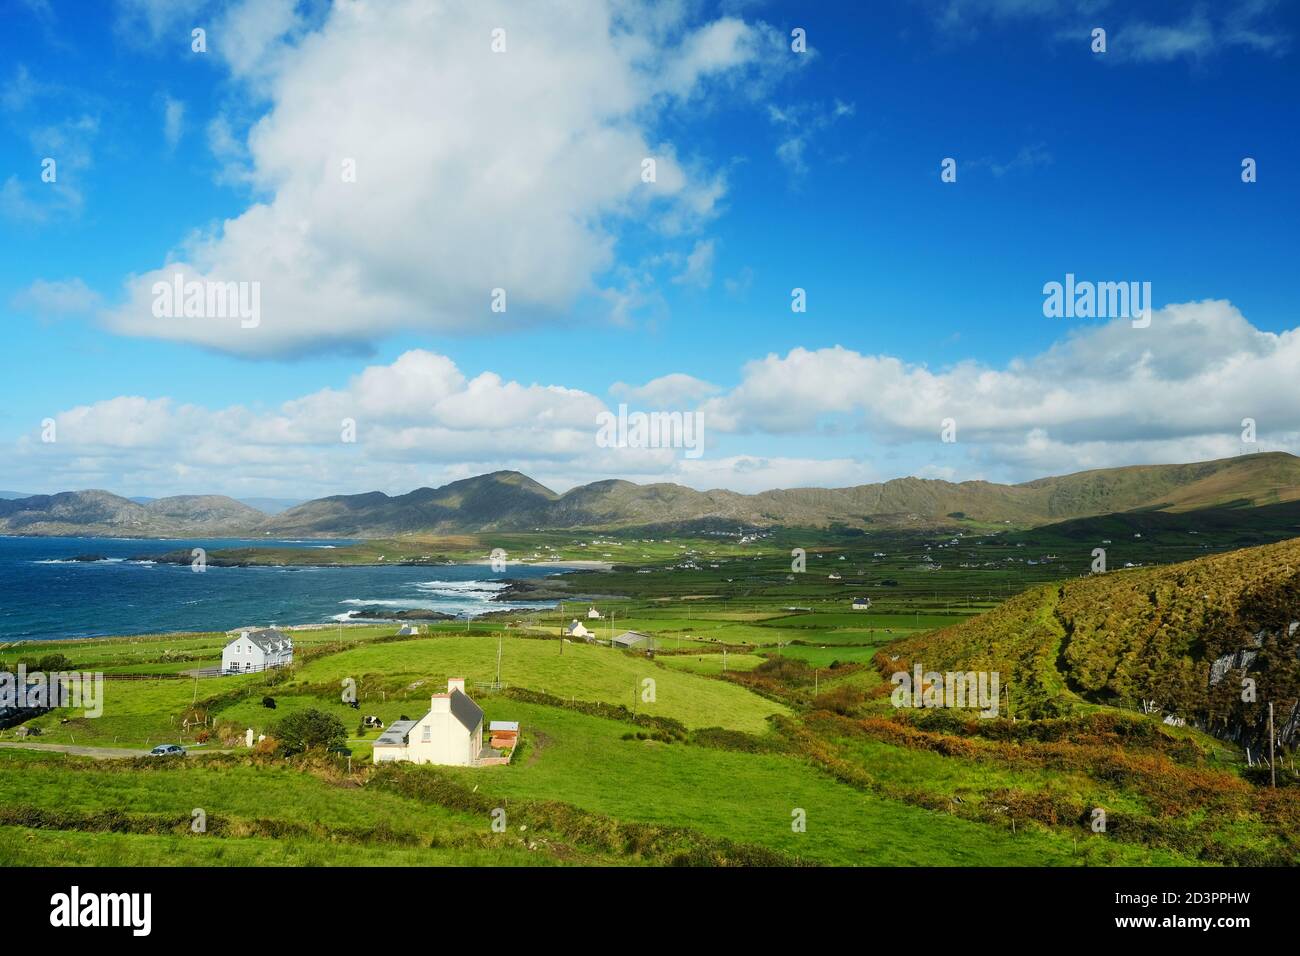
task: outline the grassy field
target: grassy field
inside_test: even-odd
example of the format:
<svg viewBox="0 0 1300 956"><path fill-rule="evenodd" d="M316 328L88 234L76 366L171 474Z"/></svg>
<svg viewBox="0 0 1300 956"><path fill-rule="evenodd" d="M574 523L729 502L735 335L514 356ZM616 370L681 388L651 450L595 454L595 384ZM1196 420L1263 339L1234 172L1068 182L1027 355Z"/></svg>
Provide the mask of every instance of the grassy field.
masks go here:
<svg viewBox="0 0 1300 956"><path fill-rule="evenodd" d="M1179 591L1119 586L1149 572L1123 572L1102 598L1095 582L1061 588L1063 555L1050 551L1030 565L1019 540L984 530L978 540L857 535L823 542L803 575L791 574L786 554L797 533L773 533L754 542L695 540L596 542L599 551L648 562L545 579L545 586L568 596L555 610L498 613L472 622L431 622L418 638L397 638L391 621L295 631L296 663L274 674L106 681L103 717L56 711L25 722L42 745L136 747L180 741L193 749L184 761L107 760L0 747L0 864L159 863L206 865L630 865L768 863L875 865L1081 865L1300 864L1300 820L1293 787L1264 790L1233 744L1083 695L1078 687L1141 679L1140 656L1087 671L1108 653L1117 607L1131 621L1149 616L1149 591L1180 616L1152 619L1142 645L1164 656L1182 622L1202 620L1181 609ZM374 767L360 716L419 717L451 676L463 677L489 720L518 720L524 737L510 765L484 768ZM43 653L62 653L74 668L123 675L175 675L218 662L224 634L204 633L31 643L0 648L6 667ZM1009 676L1009 711L992 721L891 707L887 672L921 659L935 666L995 667ZM341 719L353 758L255 754L242 745L246 729L273 737L285 716L309 708ZM612 616L591 625L599 640L630 628L654 635L658 655L559 639L559 628L593 604ZM497 806L527 829L493 833L487 812ZM530 545L541 554L583 550L554 536ZM1110 816L1110 830L1096 834L1087 821L1098 806ZM339 694L345 678L355 681L360 707L346 705ZM874 598L871 612L849 611L848 599L863 592ZM188 831L196 807L209 815L206 835ZM836 565L841 581L811 571ZM1222 586L1209 572L1198 589ZM1081 640L1066 647L1066 624Z"/></svg>

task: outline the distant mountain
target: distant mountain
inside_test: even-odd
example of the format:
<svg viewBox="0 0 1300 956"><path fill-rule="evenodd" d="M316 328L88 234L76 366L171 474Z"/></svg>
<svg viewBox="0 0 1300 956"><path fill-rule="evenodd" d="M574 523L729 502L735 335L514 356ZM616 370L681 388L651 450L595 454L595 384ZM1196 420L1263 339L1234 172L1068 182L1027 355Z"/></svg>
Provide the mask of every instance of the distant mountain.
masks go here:
<svg viewBox="0 0 1300 956"><path fill-rule="evenodd" d="M293 499L262 497L252 497L236 499L241 503L269 515L277 514L303 503L303 499Z"/></svg>
<svg viewBox="0 0 1300 956"><path fill-rule="evenodd" d="M0 502L0 532L11 534L146 537L243 534L267 518L264 514L225 496L179 496L155 499L142 504L99 489L30 497Z"/></svg>
<svg viewBox="0 0 1300 956"><path fill-rule="evenodd" d="M0 500L9 500L28 497L32 497L31 493L0 490Z"/></svg>
<svg viewBox="0 0 1300 956"><path fill-rule="evenodd" d="M698 491L670 483L641 485L619 480L598 481L558 494L519 472L501 471L392 497L380 492L334 496L305 502L269 516L233 499L219 496L181 496L138 504L103 491L77 492L0 502L0 534L132 534L148 538L185 532L298 536L383 537L413 533L444 534L542 529L662 527L686 530L722 526L930 526L964 520L1034 526L1115 513L1260 507L1300 500L1300 458L1282 453L1261 453L1201 463L1102 469L1008 485L979 481L957 483L912 477L840 489L798 488L747 495L725 490Z"/></svg>
<svg viewBox="0 0 1300 956"><path fill-rule="evenodd" d="M1189 511L1207 508L1254 507L1300 499L1300 458L1282 453L1263 453L1201 463L1104 469L1010 485L978 481L958 483L930 479L906 478L840 489L809 488L767 491L752 496L724 490L702 492L669 483L641 485L619 480L597 481L559 495L518 472L497 472L395 497L376 492L309 501L269 520L262 529L276 535L386 536L419 531L437 533L574 528L728 525L811 527L840 523L850 526L951 524L956 518L1034 526L1117 512L1142 511Z"/></svg>

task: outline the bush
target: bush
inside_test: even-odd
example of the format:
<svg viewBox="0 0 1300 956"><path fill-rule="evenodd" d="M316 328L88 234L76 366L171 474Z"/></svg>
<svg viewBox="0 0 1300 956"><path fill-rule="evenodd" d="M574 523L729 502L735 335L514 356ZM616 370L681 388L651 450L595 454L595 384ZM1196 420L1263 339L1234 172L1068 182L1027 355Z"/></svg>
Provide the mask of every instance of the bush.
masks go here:
<svg viewBox="0 0 1300 956"><path fill-rule="evenodd" d="M333 746L343 747L346 742L346 728L336 716L311 708L291 714L277 723L273 730L273 736L279 740L279 751L285 755L291 755L315 749L327 749Z"/></svg>

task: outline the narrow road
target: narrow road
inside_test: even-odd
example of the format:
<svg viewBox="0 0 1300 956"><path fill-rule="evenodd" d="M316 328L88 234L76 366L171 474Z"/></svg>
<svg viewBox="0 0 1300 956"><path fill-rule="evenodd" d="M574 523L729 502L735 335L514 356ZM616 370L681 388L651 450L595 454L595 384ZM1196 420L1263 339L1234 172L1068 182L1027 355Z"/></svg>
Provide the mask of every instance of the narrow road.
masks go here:
<svg viewBox="0 0 1300 956"><path fill-rule="evenodd" d="M0 741L0 748L28 749L64 753L101 759L127 758L145 756L149 754L149 750L109 747L17 742ZM187 751L187 756L201 756L205 754L222 754L238 752L242 748L214 749L202 748Z"/></svg>
<svg viewBox="0 0 1300 956"><path fill-rule="evenodd" d="M0 748L8 748L50 751L82 756L87 756L97 759L106 759L143 756L147 754L148 750L104 747L16 742L0 742Z"/></svg>

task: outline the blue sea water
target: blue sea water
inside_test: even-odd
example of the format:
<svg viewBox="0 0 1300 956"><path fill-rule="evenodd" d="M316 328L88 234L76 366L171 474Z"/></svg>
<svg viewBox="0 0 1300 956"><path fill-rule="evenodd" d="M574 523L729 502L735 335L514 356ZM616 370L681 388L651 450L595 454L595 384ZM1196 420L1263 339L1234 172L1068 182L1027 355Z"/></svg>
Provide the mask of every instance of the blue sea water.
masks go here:
<svg viewBox="0 0 1300 956"><path fill-rule="evenodd" d="M323 555L348 541L309 541L218 539L155 540L59 537L0 537L0 641L226 629L253 624L289 625L344 620L361 607L434 610L460 615L531 605L491 602L505 578L534 578L556 573L555 569L511 565L506 573L496 574L486 565L222 568L209 565L203 573L194 572L189 565L156 564L130 560L136 557L198 547L211 551L222 548L294 546L321 549ZM106 560L91 562L72 561L78 555L102 555Z"/></svg>

